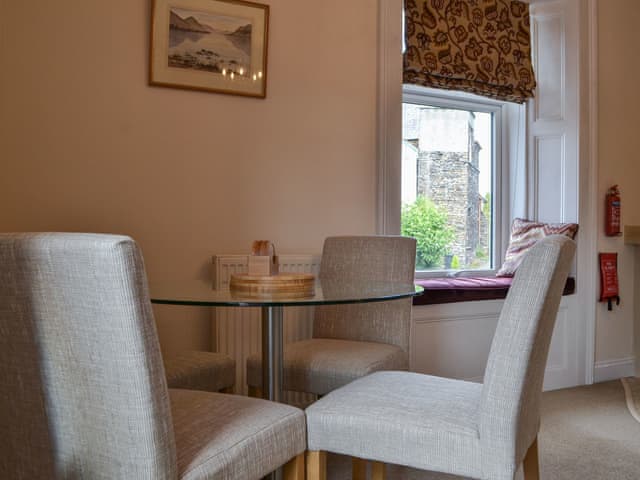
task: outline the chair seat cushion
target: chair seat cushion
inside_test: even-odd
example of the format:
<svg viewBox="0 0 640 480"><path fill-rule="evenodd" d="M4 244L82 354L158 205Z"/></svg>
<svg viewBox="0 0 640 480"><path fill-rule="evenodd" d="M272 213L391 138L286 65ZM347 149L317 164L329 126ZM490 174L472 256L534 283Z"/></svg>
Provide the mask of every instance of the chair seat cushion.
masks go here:
<svg viewBox="0 0 640 480"><path fill-rule="evenodd" d="M176 388L209 391L214 392L227 388L233 387L235 383L235 361L226 355L207 351L185 351L178 355L165 360L165 371L169 388Z"/></svg>
<svg viewBox="0 0 640 480"><path fill-rule="evenodd" d="M179 479L259 479L306 449L305 416L301 410L290 406L258 399L232 395L186 390L169 389L177 453Z"/></svg>
<svg viewBox="0 0 640 480"><path fill-rule="evenodd" d="M308 450L321 450L427 470L445 472L477 478L480 474L480 445L478 427L478 410L482 385L470 382L423 375L409 372L377 372L330 393L307 408Z"/></svg>
<svg viewBox="0 0 640 480"><path fill-rule="evenodd" d="M394 345L369 342L316 338L292 343L285 346L284 355L284 368L283 389L288 390L324 395L358 378L380 370L404 370L408 368L407 354L400 348ZM261 357L257 353L247 358L247 384L259 388L262 384Z"/></svg>

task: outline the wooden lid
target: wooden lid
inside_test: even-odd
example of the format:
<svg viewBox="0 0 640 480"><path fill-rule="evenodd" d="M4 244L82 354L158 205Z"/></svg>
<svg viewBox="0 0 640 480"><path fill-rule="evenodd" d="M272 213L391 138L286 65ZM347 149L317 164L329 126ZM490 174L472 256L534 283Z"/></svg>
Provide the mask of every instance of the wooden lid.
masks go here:
<svg viewBox="0 0 640 480"><path fill-rule="evenodd" d="M232 274L230 280L230 288L233 292L251 297L306 297L314 295L315 277L311 274L287 273L275 275L262 275Z"/></svg>

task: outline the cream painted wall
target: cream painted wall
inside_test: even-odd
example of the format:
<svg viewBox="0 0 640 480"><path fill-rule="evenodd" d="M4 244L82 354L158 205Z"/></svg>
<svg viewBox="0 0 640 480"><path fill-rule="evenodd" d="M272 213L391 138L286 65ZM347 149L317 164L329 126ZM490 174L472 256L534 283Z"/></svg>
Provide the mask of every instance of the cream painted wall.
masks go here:
<svg viewBox="0 0 640 480"><path fill-rule="evenodd" d="M604 304L599 304L597 310L596 361L609 361L628 358L633 355L634 316L634 297L637 293L634 283L634 247L624 246L622 237L605 237L603 233L604 197L607 189L614 184L619 184L622 194L623 223L640 225L640 187L640 138L637 118L640 111L640 95L638 91L638 80L640 76L640 64L637 60L640 43L636 32L640 21L640 3L636 0L600 0L598 6L599 54L598 58L599 94L599 171L598 178L600 210L598 214L600 229L598 244L599 251L618 252L619 279L622 303L611 312L607 311Z"/></svg>
<svg viewBox="0 0 640 480"><path fill-rule="evenodd" d="M0 231L85 231L129 233L142 247L150 280L208 278L211 253L247 251L253 238L272 238L280 252L319 252L326 235L375 232L376 9L372 0L271 0L267 96L265 100L147 86L150 1L115 0L107 2L81 0L29 1L0 0ZM208 347L211 338L207 309L164 307L155 309L164 351L187 347Z"/></svg>
<svg viewBox="0 0 640 480"><path fill-rule="evenodd" d="M272 238L282 252L318 252L325 236L340 233L372 233L375 228L375 139L376 11L371 0L271 0L267 99L262 100L147 86L147 66L150 0L99 2L76 0L26 2L0 0L0 231L51 230L118 232L131 234L142 246L151 280L208 277L211 253L245 251L253 238ZM640 98L636 93L640 67L635 60L639 44L634 33L640 19L640 3L636 0L599 1L599 199L611 184L618 183L622 188L624 223L640 225L640 201L637 121ZM611 313L598 304L596 360L602 363L632 356L634 292L633 251L618 238L610 239L600 235L598 249L619 252L622 305ZM208 347L210 338L208 310L164 306L156 310L163 348L168 352L185 347Z"/></svg>

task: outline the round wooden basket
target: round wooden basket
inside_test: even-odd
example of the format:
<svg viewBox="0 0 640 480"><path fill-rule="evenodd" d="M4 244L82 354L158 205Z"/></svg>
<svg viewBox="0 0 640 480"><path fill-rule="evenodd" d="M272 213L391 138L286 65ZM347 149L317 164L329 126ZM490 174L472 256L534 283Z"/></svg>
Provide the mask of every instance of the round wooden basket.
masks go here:
<svg viewBox="0 0 640 480"><path fill-rule="evenodd" d="M230 280L230 290L235 293L244 296L255 298L298 298L314 296L315 276L310 274L284 273L276 275L262 275L232 274Z"/></svg>

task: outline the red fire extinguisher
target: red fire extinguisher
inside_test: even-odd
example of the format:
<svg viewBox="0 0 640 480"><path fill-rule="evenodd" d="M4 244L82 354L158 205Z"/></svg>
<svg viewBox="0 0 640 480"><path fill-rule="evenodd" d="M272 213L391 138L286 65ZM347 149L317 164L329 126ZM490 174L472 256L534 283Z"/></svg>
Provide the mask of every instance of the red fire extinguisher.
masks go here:
<svg viewBox="0 0 640 480"><path fill-rule="evenodd" d="M620 193L617 185L615 185L607 191L606 198L605 213L606 217L605 222L605 234L608 236L616 236L621 235L621 204Z"/></svg>

